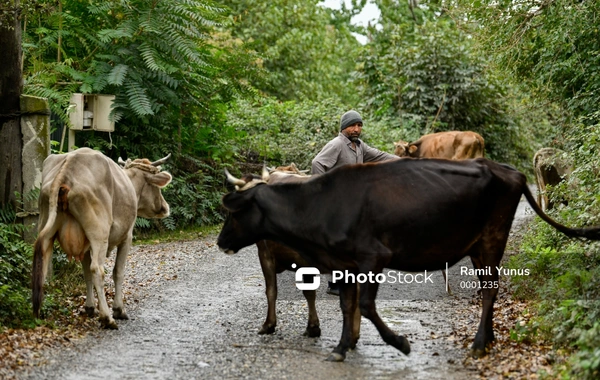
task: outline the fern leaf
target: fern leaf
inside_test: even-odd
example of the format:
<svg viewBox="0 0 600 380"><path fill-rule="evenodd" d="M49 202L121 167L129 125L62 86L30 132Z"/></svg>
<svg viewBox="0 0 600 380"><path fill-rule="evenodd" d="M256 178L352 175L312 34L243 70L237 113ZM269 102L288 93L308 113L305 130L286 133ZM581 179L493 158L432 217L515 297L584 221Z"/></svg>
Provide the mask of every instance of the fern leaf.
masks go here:
<svg viewBox="0 0 600 380"><path fill-rule="evenodd" d="M160 71L161 69L156 62L154 58L154 52L152 48L149 44L145 43L143 43L139 46L139 50L142 57L147 67L151 70L156 71Z"/></svg>
<svg viewBox="0 0 600 380"><path fill-rule="evenodd" d="M127 74L127 72L129 68L127 65L121 64L117 64L111 71L108 75L107 80L109 84L118 85L122 85Z"/></svg>
<svg viewBox="0 0 600 380"><path fill-rule="evenodd" d="M145 89L137 83L132 81L128 81L127 84L126 93L128 97L128 103L134 112L139 116L150 115L154 114L151 107L150 101L146 94Z"/></svg>

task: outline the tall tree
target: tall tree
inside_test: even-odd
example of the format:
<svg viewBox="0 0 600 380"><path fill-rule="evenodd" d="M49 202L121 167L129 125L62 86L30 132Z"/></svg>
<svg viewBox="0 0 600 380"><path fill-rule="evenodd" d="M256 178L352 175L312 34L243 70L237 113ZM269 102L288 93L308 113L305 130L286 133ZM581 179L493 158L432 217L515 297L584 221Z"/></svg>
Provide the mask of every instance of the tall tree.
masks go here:
<svg viewBox="0 0 600 380"><path fill-rule="evenodd" d="M2 57L0 61L0 166L0 207L4 207L9 204L16 208L15 192L22 192L22 163L21 154L23 142L20 126L20 97L22 90L21 61L22 63L20 12L20 0L1 0L0 6L3 11L0 15L0 49Z"/></svg>

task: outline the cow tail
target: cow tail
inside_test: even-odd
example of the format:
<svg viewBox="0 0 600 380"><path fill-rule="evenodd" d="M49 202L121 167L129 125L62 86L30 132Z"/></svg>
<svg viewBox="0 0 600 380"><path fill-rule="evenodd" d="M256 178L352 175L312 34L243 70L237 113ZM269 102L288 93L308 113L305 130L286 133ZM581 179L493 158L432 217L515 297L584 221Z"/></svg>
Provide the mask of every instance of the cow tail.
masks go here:
<svg viewBox="0 0 600 380"><path fill-rule="evenodd" d="M600 240L600 227L576 228L570 228L559 223L548 216L541 208L536 201L533 195L525 183L523 192L529 204L539 217L559 231L570 237L580 237L595 240Z"/></svg>
<svg viewBox="0 0 600 380"><path fill-rule="evenodd" d="M33 313L36 318L39 318L44 295L43 288L52 257L53 246L55 237L57 230L56 222L59 209L62 211L66 211L68 207L67 195L70 189L66 184L58 185L61 182L55 180L49 197L48 218L45 224L39 233L34 245L34 250L32 274L32 295Z"/></svg>
<svg viewBox="0 0 600 380"><path fill-rule="evenodd" d="M44 246L46 246L42 240L43 239L38 238L35 243L34 248L33 266L32 285L32 292L33 314L35 318L39 318L40 314L40 310L43 300L43 286L45 279L45 275L46 267L43 262L44 252Z"/></svg>

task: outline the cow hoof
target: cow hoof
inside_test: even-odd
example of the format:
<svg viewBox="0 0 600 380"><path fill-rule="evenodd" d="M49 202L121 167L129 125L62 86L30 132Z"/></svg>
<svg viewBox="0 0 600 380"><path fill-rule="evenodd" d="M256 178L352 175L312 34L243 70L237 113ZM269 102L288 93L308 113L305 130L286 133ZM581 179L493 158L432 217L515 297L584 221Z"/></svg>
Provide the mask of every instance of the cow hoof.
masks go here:
<svg viewBox="0 0 600 380"><path fill-rule="evenodd" d="M97 314L95 307L87 307L86 305L85 310L85 314L90 318L92 318L96 316Z"/></svg>
<svg viewBox="0 0 600 380"><path fill-rule="evenodd" d="M403 336L397 336L396 339L396 343L395 341L394 347L401 351L403 354L407 355L411 352L409 341Z"/></svg>
<svg viewBox="0 0 600 380"><path fill-rule="evenodd" d="M472 348L470 353L472 357L478 359L483 357L486 356L486 350L482 349L478 349Z"/></svg>
<svg viewBox="0 0 600 380"><path fill-rule="evenodd" d="M122 311L124 310L120 308L116 309L113 309L113 318L123 320L128 320L129 318L126 312Z"/></svg>
<svg viewBox="0 0 600 380"><path fill-rule="evenodd" d="M321 330L319 326L308 326L306 330L303 335L309 337L320 337L321 335Z"/></svg>
<svg viewBox="0 0 600 380"><path fill-rule="evenodd" d="M118 329L118 326L115 321L111 318L105 317L107 318L101 318L100 320L101 326L105 329L114 329L114 330Z"/></svg>
<svg viewBox="0 0 600 380"><path fill-rule="evenodd" d="M265 334L273 334L275 331L275 325L272 326L264 325L263 326L259 331L258 334L262 335Z"/></svg>
<svg viewBox="0 0 600 380"><path fill-rule="evenodd" d="M333 362L342 362L345 360L345 356L339 353L332 352L326 360L326 361Z"/></svg>

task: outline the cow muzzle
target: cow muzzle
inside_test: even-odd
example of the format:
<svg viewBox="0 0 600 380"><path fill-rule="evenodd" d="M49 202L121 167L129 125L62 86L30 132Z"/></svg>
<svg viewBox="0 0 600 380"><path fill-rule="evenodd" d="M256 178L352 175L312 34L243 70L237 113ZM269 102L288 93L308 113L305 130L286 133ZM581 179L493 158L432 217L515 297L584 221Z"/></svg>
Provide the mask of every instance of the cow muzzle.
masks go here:
<svg viewBox="0 0 600 380"><path fill-rule="evenodd" d="M220 250L226 254L230 255L235 254L238 252L236 251L231 249L220 247L219 248Z"/></svg>

